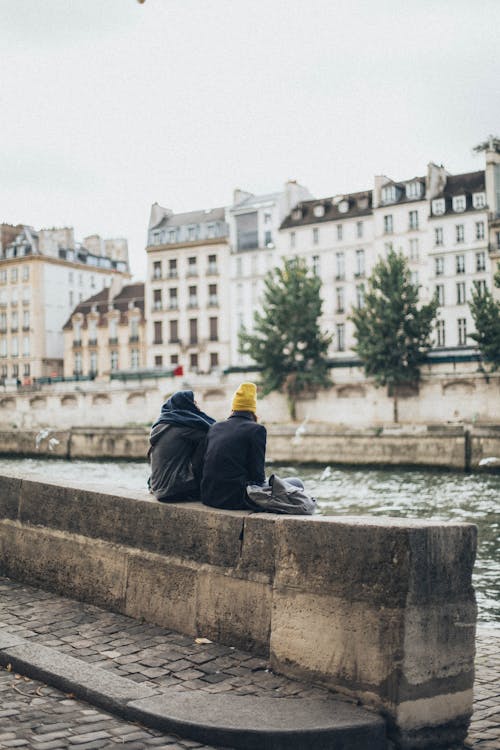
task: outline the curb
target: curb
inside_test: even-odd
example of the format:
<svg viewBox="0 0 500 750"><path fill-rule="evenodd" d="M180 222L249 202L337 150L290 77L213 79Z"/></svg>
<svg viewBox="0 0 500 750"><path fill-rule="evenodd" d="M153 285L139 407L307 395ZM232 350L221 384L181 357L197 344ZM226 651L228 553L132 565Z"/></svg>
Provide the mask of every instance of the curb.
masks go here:
<svg viewBox="0 0 500 750"><path fill-rule="evenodd" d="M103 668L95 667L79 659L0 630L0 664L5 667L10 664L14 671L49 684L127 720L139 722L147 727L172 733L205 743L244 750L303 750L308 747L317 750L387 750L385 723L380 716L346 702L334 698L323 700L246 696L227 693L212 694L199 691L182 691L176 688L169 688L163 691L143 686Z"/></svg>

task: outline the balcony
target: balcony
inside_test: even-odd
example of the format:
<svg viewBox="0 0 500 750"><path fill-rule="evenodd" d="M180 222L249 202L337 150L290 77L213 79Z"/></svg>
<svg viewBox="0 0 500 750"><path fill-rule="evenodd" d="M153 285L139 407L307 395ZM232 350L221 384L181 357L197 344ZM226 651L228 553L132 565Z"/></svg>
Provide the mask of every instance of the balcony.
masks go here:
<svg viewBox="0 0 500 750"><path fill-rule="evenodd" d="M341 281L345 280L345 272L340 272L336 274L335 279L337 281Z"/></svg>
<svg viewBox="0 0 500 750"><path fill-rule="evenodd" d="M130 336L129 337L129 343L137 343L139 340L139 336L137 335L132 335Z"/></svg>
<svg viewBox="0 0 500 750"><path fill-rule="evenodd" d="M341 314L345 313L345 308L342 306L338 306L336 310L336 314Z"/></svg>
<svg viewBox="0 0 500 750"><path fill-rule="evenodd" d="M190 336L189 343L190 346L197 345L198 343L198 336Z"/></svg>
<svg viewBox="0 0 500 750"><path fill-rule="evenodd" d="M76 339L74 340L73 341L73 348L81 348L82 344L82 343L81 339Z"/></svg>
<svg viewBox="0 0 500 750"><path fill-rule="evenodd" d="M163 343L163 339L161 338L156 338L153 340L153 344L156 345L162 345Z"/></svg>
<svg viewBox="0 0 500 750"><path fill-rule="evenodd" d="M152 308L152 312L155 312L162 311L163 307L161 300L160 302L156 301L158 302L154 302Z"/></svg>
<svg viewBox="0 0 500 750"><path fill-rule="evenodd" d="M22 330L24 332L29 332L31 330L29 325L23 325Z"/></svg>
<svg viewBox="0 0 500 750"><path fill-rule="evenodd" d="M207 275L218 275L218 272L217 265L209 264L207 268Z"/></svg>
<svg viewBox="0 0 500 750"><path fill-rule="evenodd" d="M19 330L18 326L17 325L13 325L10 330L12 334L13 333L17 333Z"/></svg>
<svg viewBox="0 0 500 750"><path fill-rule="evenodd" d="M216 334L210 334L209 339L210 342L218 342L219 340L218 335Z"/></svg>
<svg viewBox="0 0 500 750"><path fill-rule="evenodd" d="M219 306L218 299L217 297L210 297L208 301L208 307L217 307Z"/></svg>
<svg viewBox="0 0 500 750"><path fill-rule="evenodd" d="M6 334L7 332L7 327L3 326L1 327L0 328L0 334Z"/></svg>
<svg viewBox="0 0 500 750"><path fill-rule="evenodd" d="M169 310L178 310L178 302L176 301L170 301L168 307Z"/></svg>
<svg viewBox="0 0 500 750"><path fill-rule="evenodd" d="M23 306L29 306L30 302L30 299L23 299L22 302Z"/></svg>
<svg viewBox="0 0 500 750"><path fill-rule="evenodd" d="M195 298L193 298L189 300L188 304L188 308L191 309L195 309L199 307L198 302L199 301Z"/></svg>
<svg viewBox="0 0 500 750"><path fill-rule="evenodd" d="M177 344L177 345L181 344L181 340L177 336L175 337L170 337L168 343L171 344Z"/></svg>
<svg viewBox="0 0 500 750"><path fill-rule="evenodd" d="M97 338L93 337L95 338L89 338L88 343L89 346L97 346Z"/></svg>
<svg viewBox="0 0 500 750"><path fill-rule="evenodd" d="M237 237L237 250L243 250L254 249L258 248L258 231L239 231Z"/></svg>
<svg viewBox="0 0 500 750"><path fill-rule="evenodd" d="M364 270L360 270L356 272L355 271L354 277L357 278L364 278L365 276L365 272Z"/></svg>
<svg viewBox="0 0 500 750"><path fill-rule="evenodd" d="M170 279L174 279L178 278L178 271L176 270L169 270L168 274L168 278Z"/></svg>
<svg viewBox="0 0 500 750"><path fill-rule="evenodd" d="M116 337L110 337L108 340L109 345L117 345L118 343L118 338Z"/></svg>

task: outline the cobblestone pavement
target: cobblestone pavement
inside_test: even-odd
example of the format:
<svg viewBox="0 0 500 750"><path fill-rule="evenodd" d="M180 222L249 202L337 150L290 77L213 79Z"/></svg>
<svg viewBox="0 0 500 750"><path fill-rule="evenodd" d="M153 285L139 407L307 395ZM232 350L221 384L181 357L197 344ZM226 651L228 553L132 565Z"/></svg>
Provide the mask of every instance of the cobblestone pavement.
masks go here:
<svg viewBox="0 0 500 750"><path fill-rule="evenodd" d="M207 642L198 643L191 637L102 610L97 607L68 599L0 577L0 627L12 633L109 670L129 679L162 690L175 685L178 689L214 692L234 692L244 695L266 695L293 697L324 697L326 691L273 674L265 660L233 647ZM73 747L77 750L112 747L119 743L128 748L167 747L172 748L203 747L199 743L179 739L131 724L68 697L56 690L0 670L0 747L24 747L45 750ZM467 745L475 750L500 750L500 631L486 631L479 636L475 697L475 710ZM57 736L40 740L40 733Z"/></svg>

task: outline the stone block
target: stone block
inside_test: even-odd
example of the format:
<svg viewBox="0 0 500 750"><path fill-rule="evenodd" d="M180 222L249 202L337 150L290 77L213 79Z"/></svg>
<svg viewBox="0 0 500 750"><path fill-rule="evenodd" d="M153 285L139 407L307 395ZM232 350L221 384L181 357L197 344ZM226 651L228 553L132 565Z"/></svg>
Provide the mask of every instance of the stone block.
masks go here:
<svg viewBox="0 0 500 750"><path fill-rule="evenodd" d="M0 519L5 518L15 520L18 518L19 508L19 501L21 490L21 485L22 481L21 477L0 475Z"/></svg>

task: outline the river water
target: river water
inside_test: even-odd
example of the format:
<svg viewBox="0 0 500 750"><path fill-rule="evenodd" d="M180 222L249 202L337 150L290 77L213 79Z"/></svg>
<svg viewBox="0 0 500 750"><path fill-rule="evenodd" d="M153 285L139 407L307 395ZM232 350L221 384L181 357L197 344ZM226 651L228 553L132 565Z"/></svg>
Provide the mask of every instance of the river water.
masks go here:
<svg viewBox="0 0 500 750"><path fill-rule="evenodd" d="M390 469L289 466L270 465L268 470L282 476L293 474L302 477L309 492L318 498L320 512L329 515L368 515L465 521L477 524L479 534L477 559L474 574L474 583L477 595L480 622L500 629L500 475L478 474L464 474L456 472ZM39 459L0 459L0 471L21 473L28 478L31 473L42 474L54 481L77 480L96 482L110 488L145 489L149 469L146 463L126 462L94 462Z"/></svg>

